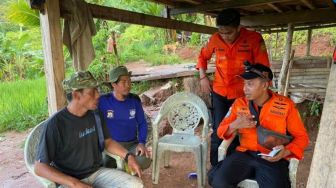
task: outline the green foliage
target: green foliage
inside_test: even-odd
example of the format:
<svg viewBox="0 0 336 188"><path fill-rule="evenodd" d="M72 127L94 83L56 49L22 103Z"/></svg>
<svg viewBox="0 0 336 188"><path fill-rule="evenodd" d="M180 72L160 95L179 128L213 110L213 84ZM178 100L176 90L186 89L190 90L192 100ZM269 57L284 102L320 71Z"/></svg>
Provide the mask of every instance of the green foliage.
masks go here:
<svg viewBox="0 0 336 188"><path fill-rule="evenodd" d="M94 75L97 79L102 80L100 81L106 80L106 76L111 69L117 65L117 58L114 54L107 52L107 46L106 48L107 40L110 35L111 31L108 26L113 26L112 24L106 25L109 23L100 23L103 25L96 35L93 39L93 43L95 50L96 56L92 63L90 64L89 69ZM120 64L124 64L122 63L120 62Z"/></svg>
<svg viewBox="0 0 336 188"><path fill-rule="evenodd" d="M141 82L132 83L132 88L131 92L136 94L138 95L150 89L151 86L149 81L139 81Z"/></svg>
<svg viewBox="0 0 336 188"><path fill-rule="evenodd" d="M204 16L200 14L194 13L190 13L192 14L182 14L174 16L177 20L179 20L187 22L191 22L197 24L204 24Z"/></svg>
<svg viewBox="0 0 336 188"><path fill-rule="evenodd" d="M331 37L330 45L333 46L335 46L336 44L336 28L334 27L330 27L332 28L326 28L318 29L314 30L312 35L314 36L312 37L319 35L330 35Z"/></svg>
<svg viewBox="0 0 336 188"><path fill-rule="evenodd" d="M307 31L305 30L303 31L295 31L293 37L293 43L292 43L293 45L306 44L307 42Z"/></svg>
<svg viewBox="0 0 336 188"><path fill-rule="evenodd" d="M111 6L113 7L131 11L143 13L153 15L159 16L161 13L163 9L163 6L157 3L146 1L146 3L145 4L143 0L90 0L93 1L102 1L99 3L102 3L104 5Z"/></svg>
<svg viewBox="0 0 336 188"><path fill-rule="evenodd" d="M284 53L285 45L287 38L287 33L285 32L280 32L282 33L278 33L278 39L276 42L276 33L268 34L263 34L263 39L264 37L267 46L271 45L272 47L272 58L275 59L280 59L282 58ZM322 36L327 36L329 35L331 39L330 42L330 46L335 46L336 44L336 30L335 26L330 28L316 29L313 30L312 35L313 38L319 36L324 35ZM295 31L293 36L293 40L292 42L293 46L307 43L307 30L302 30L304 31ZM320 54L320 56L324 56L327 54Z"/></svg>
<svg viewBox="0 0 336 188"><path fill-rule="evenodd" d="M43 120L48 116L47 106L46 91L46 86L44 78L38 78L40 79L10 82L6 82L0 83L0 123L0 132L11 130L15 130L19 131L24 130L30 127L33 127Z"/></svg>
<svg viewBox="0 0 336 188"><path fill-rule="evenodd" d="M39 39L41 37L40 33L38 29L31 29L31 30L15 32L8 32L5 34L0 34L0 80L6 80L8 81L20 79L40 77L43 73L43 57L41 49L41 43Z"/></svg>
<svg viewBox="0 0 336 188"><path fill-rule="evenodd" d="M322 104L320 104L320 103L316 101L313 101L308 104L309 105L310 113L311 116L319 116L322 110Z"/></svg>
<svg viewBox="0 0 336 188"><path fill-rule="evenodd" d="M19 25L22 25L26 27L38 27L40 22L39 21L39 15L37 11L31 9L25 0L18 0L16 1L10 2L6 11L6 15L5 16L11 23L15 23Z"/></svg>
<svg viewBox="0 0 336 188"><path fill-rule="evenodd" d="M192 33L190 41L190 45L194 46L198 46L201 45L201 34L197 33Z"/></svg>
<svg viewBox="0 0 336 188"><path fill-rule="evenodd" d="M140 60L142 59L154 65L165 64L169 64L180 63L181 61L178 56L173 54L167 55L162 53L162 48L164 43L163 38L164 40L164 30L162 29L155 28L144 26L131 25L126 29L124 33L122 33L118 41L118 46L120 50L120 56L121 62L127 62Z"/></svg>

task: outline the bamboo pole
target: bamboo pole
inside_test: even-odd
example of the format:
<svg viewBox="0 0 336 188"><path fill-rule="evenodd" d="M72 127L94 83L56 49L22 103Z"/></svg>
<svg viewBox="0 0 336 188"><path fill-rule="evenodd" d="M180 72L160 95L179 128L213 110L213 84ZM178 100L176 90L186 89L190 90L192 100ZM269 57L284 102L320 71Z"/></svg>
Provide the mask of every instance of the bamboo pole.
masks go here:
<svg viewBox="0 0 336 188"><path fill-rule="evenodd" d="M275 46L274 54L275 60L277 58L278 44L279 34L280 33L276 32Z"/></svg>
<svg viewBox="0 0 336 188"><path fill-rule="evenodd" d="M292 67L294 60L294 58L295 50L292 50L291 53L290 58L291 56L287 72L285 85L284 92L284 96L287 96L288 95L288 91L290 76Z"/></svg>
<svg viewBox="0 0 336 188"><path fill-rule="evenodd" d="M283 94L284 93L284 89L286 80L286 76L288 69L288 67L290 56L292 44L293 35L294 31L294 27L292 23L290 23L288 24L287 37L285 50L284 59L283 57L283 62L280 73L279 78L280 82L278 82L278 92L279 94Z"/></svg>
<svg viewBox="0 0 336 188"><path fill-rule="evenodd" d="M312 29L308 29L307 36L307 43L306 52L306 56L310 56L311 41L312 37L311 39L312 35Z"/></svg>

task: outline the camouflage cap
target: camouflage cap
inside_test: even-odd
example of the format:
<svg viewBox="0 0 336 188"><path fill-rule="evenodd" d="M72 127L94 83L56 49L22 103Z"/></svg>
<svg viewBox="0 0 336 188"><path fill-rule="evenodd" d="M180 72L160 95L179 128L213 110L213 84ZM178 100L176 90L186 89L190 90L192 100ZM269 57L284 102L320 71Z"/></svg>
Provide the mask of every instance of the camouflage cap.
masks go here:
<svg viewBox="0 0 336 188"><path fill-rule="evenodd" d="M108 82L112 83L117 81L118 80L120 76L131 76L131 72L129 72L127 68L124 66L119 66L111 70L109 76L109 80Z"/></svg>
<svg viewBox="0 0 336 188"><path fill-rule="evenodd" d="M99 83L93 76L89 71L80 71L73 74L72 75L69 79L65 79L62 83L64 91L67 93L69 93L76 90L88 88L94 88L100 85L99 84Z"/></svg>

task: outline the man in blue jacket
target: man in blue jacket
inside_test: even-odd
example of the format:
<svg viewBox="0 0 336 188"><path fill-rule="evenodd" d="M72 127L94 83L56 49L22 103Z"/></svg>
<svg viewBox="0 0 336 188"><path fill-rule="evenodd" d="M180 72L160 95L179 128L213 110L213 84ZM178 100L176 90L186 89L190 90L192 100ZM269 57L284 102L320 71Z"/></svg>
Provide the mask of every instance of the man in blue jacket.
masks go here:
<svg viewBox="0 0 336 188"><path fill-rule="evenodd" d="M137 95L130 93L131 85L130 73L125 66L119 66L110 71L109 82L114 89L111 93L101 96L99 100L99 109L103 115L110 133L111 137L131 152L132 152L136 155L136 159L142 170L143 169L147 169L151 163L150 154L145 145L147 136L147 124L140 99ZM105 167L115 167L115 160L107 155L105 161Z"/></svg>

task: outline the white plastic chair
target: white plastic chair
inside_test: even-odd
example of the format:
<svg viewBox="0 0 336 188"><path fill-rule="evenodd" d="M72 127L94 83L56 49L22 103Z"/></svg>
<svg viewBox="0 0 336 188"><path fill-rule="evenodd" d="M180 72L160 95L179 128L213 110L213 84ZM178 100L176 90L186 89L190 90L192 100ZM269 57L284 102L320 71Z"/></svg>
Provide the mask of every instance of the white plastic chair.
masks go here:
<svg viewBox="0 0 336 188"><path fill-rule="evenodd" d="M291 158L290 160L289 169L289 175L291 184L291 188L296 188L296 175L299 162L299 160L295 158ZM234 136L228 140L224 140L218 149L218 161L220 161L224 159L226 155L227 149L234 137ZM238 187L247 188L259 188L258 184L255 180L247 179L238 184Z"/></svg>
<svg viewBox="0 0 336 188"><path fill-rule="evenodd" d="M154 184L158 184L160 166L160 162L164 159L164 166L169 167L169 151L182 152L194 152L197 166L197 179L199 188L205 186L207 152L207 138L209 126L209 114L206 106L202 99L194 94L185 92L180 92L171 96L163 103L158 115L153 123L153 161L152 165L153 169L152 174L152 180ZM160 123L163 119L167 119L169 124L173 129L172 135L165 135L159 138L159 134L158 130ZM195 135L194 129L199 125L201 119L203 119L203 125L202 134L200 137Z"/></svg>
<svg viewBox="0 0 336 188"><path fill-rule="evenodd" d="M44 187L51 188L56 188L56 184L53 182L41 177L36 175L34 171L34 166L36 158L37 150L41 133L43 129L43 122L42 122L36 126L30 133L26 139L24 149L24 158L26 166L29 172L33 174L39 181Z"/></svg>

